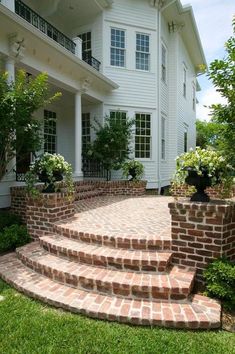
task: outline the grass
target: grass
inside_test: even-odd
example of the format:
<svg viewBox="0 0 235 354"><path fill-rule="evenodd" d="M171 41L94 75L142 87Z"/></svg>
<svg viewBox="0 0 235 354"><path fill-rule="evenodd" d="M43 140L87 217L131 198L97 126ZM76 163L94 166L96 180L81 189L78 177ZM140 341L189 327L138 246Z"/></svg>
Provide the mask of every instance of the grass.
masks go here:
<svg viewBox="0 0 235 354"><path fill-rule="evenodd" d="M0 354L20 353L25 354L47 354L51 353L60 354L80 353L85 354L158 354L225 354L235 354L235 338L234 334L222 331L204 331L196 332L180 330L173 330L157 328L135 327L102 321L98 321L81 316L72 314L51 308L37 301L32 300L17 292L0 280L0 294L4 299L0 303Z"/></svg>

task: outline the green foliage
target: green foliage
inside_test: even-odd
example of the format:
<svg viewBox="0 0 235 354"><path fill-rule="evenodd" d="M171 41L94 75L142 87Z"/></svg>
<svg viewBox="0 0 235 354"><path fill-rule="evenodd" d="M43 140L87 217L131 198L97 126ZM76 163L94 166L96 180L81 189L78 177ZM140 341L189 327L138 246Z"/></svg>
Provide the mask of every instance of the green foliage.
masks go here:
<svg viewBox="0 0 235 354"><path fill-rule="evenodd" d="M209 147L218 148L219 143L219 139L220 133L222 128L224 127L219 124L214 122L210 122L198 120L196 122L196 131L197 135L196 140L196 144L198 147L205 148Z"/></svg>
<svg viewBox="0 0 235 354"><path fill-rule="evenodd" d="M227 160L218 152L213 150L206 149L202 149L198 146L195 150L191 150L178 156L176 160L177 170L173 180L180 184L184 184L187 177L189 171L195 171L200 176L206 175L212 179L212 185L215 185L219 183L228 183L232 184L233 180L232 174L233 170L232 166L228 164Z"/></svg>
<svg viewBox="0 0 235 354"><path fill-rule="evenodd" d="M46 188L49 184L55 191L58 191L59 186L56 182L55 173L59 173L65 177L65 185L69 194L72 194L74 191L74 185L72 175L72 165L65 161L64 157L59 154L54 154L44 153L42 156L35 160L35 161L30 167L30 171L26 175L26 184L28 193L33 197L37 197L40 192L35 186L35 185L38 180L38 175L45 174L48 179L48 183L46 183Z"/></svg>
<svg viewBox="0 0 235 354"><path fill-rule="evenodd" d="M0 234L0 252L15 250L15 248L19 247L24 245L30 241L30 237L25 226L19 225L11 225L11 226L4 228L2 232Z"/></svg>
<svg viewBox="0 0 235 354"><path fill-rule="evenodd" d="M229 309L235 309L235 264L231 262L224 258L222 258L212 262L204 272L204 277L206 281L206 288L209 295L219 299L223 301L225 307Z"/></svg>
<svg viewBox="0 0 235 354"><path fill-rule="evenodd" d="M0 77L0 181L6 173L7 165L16 155L24 158L25 154L39 150L41 147L41 128L39 123L33 116L34 112L49 103L61 94L58 93L48 99L49 91L47 74L43 73L39 74L35 79L29 78L24 71L20 70L16 75L16 79L14 83L8 84L7 79L7 73L1 74Z"/></svg>
<svg viewBox="0 0 235 354"><path fill-rule="evenodd" d="M123 176L127 178L130 176L132 176L131 180L134 181L140 181L144 173L144 165L139 161L134 160L130 160L128 161L127 161L122 164Z"/></svg>
<svg viewBox="0 0 235 354"><path fill-rule="evenodd" d="M234 150L235 142L235 67L234 63L235 59L235 17L233 23L233 36L225 43L226 53L226 57L222 60L215 60L210 64L209 73L209 77L219 93L226 99L226 104L215 104L210 107L212 108L213 122L221 125L220 136L219 141L220 141L219 145L225 156L229 158L231 164L235 167L235 148Z"/></svg>
<svg viewBox="0 0 235 354"><path fill-rule="evenodd" d="M96 139L91 145L89 149L87 154L88 156L101 162L107 171L116 170L120 169L122 164L128 157L130 153L130 144L132 133L132 127L135 121L127 119L122 119L122 117L117 114L115 118L110 116L105 117L105 121L103 126L96 121L97 126L95 127L96 135Z"/></svg>
<svg viewBox="0 0 235 354"><path fill-rule="evenodd" d="M20 217L14 214L8 212L2 211L4 212L0 212L0 232L5 228L10 226L14 224L21 225L22 223L22 221Z"/></svg>

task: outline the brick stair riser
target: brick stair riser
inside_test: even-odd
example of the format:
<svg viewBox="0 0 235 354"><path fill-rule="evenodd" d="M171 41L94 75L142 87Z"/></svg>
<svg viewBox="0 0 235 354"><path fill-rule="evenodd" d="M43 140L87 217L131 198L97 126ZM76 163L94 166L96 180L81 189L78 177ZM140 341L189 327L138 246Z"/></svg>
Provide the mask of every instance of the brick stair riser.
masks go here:
<svg viewBox="0 0 235 354"><path fill-rule="evenodd" d="M89 199L97 197L102 195L102 193L100 192L95 191L91 193L91 191L86 191L88 192L76 193L75 198L76 201L87 199Z"/></svg>
<svg viewBox="0 0 235 354"><path fill-rule="evenodd" d="M103 267L110 269L114 269L121 270L132 271L145 273L156 272L166 272L170 263L172 256L169 257L167 261L149 261L138 259L133 260L129 259L116 258L107 256L98 256L91 254L86 253L82 251L76 251L71 249L67 249L63 247L56 246L48 243L43 240L40 240L40 246L44 249L50 253L59 257L62 257L75 262L92 265L94 266Z"/></svg>
<svg viewBox="0 0 235 354"><path fill-rule="evenodd" d="M152 240L128 238L124 238L108 236L97 235L81 232L74 230L67 229L60 226L54 224L53 228L53 232L54 232L60 235L71 239L80 241L88 243L106 246L114 248L118 248L132 250L171 250L171 240Z"/></svg>
<svg viewBox="0 0 235 354"><path fill-rule="evenodd" d="M75 288L96 292L106 295L111 295L121 297L128 299L145 299L154 301L155 300L187 300L192 288L193 284L189 287L181 288L170 288L166 284L158 287L148 286L133 286L130 284L121 284L113 282L103 282L99 280L94 279L90 279L89 276L85 277L81 276L77 276L69 273L57 270L49 266L42 265L36 261L32 260L18 252L18 256L24 265L30 268L36 272L45 276L53 280L62 284L68 285Z"/></svg>

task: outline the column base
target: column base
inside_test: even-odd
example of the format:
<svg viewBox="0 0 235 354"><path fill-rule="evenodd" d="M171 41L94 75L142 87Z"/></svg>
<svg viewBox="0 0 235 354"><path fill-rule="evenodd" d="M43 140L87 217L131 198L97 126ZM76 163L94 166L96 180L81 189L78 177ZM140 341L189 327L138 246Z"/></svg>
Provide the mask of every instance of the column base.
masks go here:
<svg viewBox="0 0 235 354"><path fill-rule="evenodd" d="M73 177L74 181L78 181L83 180L83 172L81 171L77 171L79 172L75 171L73 175Z"/></svg>

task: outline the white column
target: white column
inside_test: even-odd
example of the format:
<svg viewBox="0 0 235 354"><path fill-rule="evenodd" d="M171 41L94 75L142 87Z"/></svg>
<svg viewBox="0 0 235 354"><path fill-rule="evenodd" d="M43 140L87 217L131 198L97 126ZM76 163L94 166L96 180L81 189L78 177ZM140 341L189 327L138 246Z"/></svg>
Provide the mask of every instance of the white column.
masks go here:
<svg viewBox="0 0 235 354"><path fill-rule="evenodd" d="M82 168L82 115L81 96L81 92L77 92L75 95L75 167L74 176L75 178L79 178L83 177Z"/></svg>
<svg viewBox="0 0 235 354"><path fill-rule="evenodd" d="M76 44L75 55L81 59L82 59L82 39L78 37L74 38L73 37L73 42Z"/></svg>
<svg viewBox="0 0 235 354"><path fill-rule="evenodd" d="M7 58L5 64L5 71L9 72L8 73L8 84L12 84L10 83L15 82L15 63L13 59L11 58Z"/></svg>
<svg viewBox="0 0 235 354"><path fill-rule="evenodd" d="M15 12L15 0L3 0L2 3L4 5L12 11Z"/></svg>

